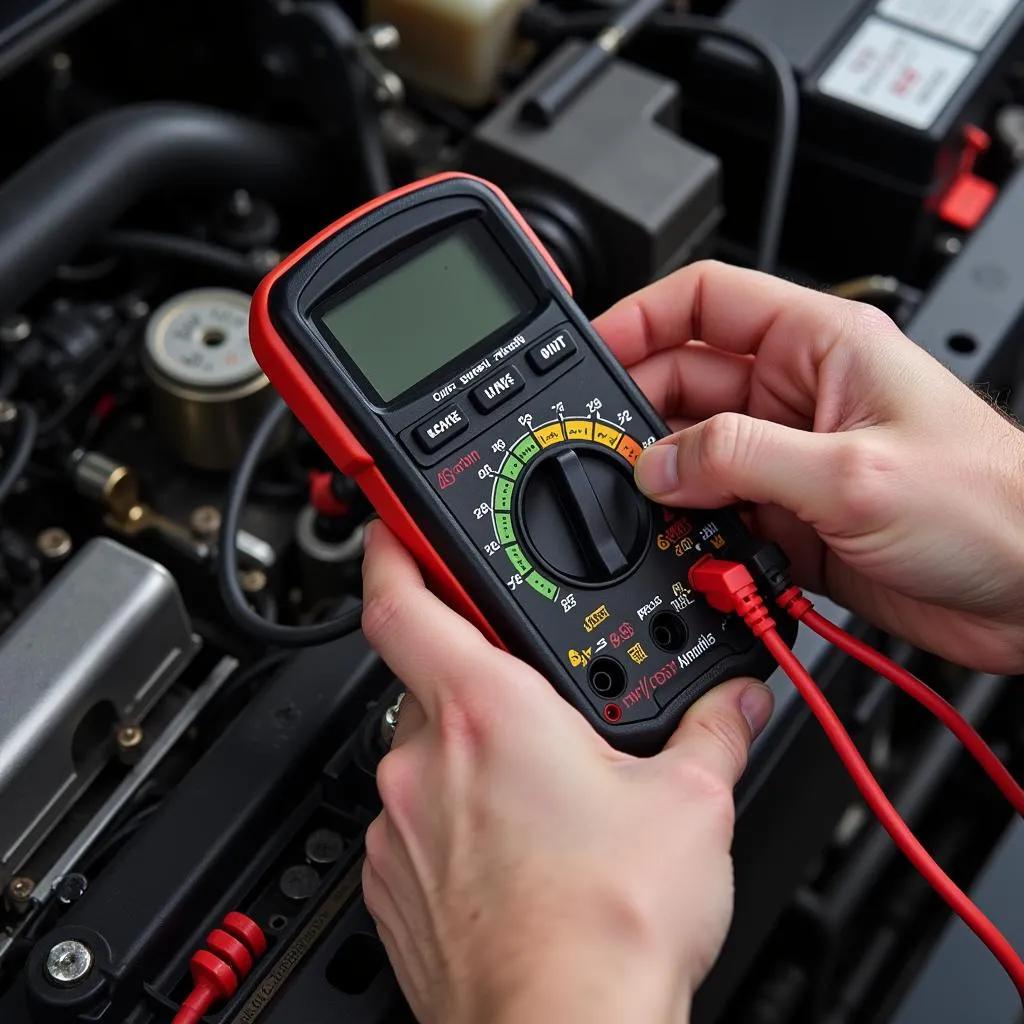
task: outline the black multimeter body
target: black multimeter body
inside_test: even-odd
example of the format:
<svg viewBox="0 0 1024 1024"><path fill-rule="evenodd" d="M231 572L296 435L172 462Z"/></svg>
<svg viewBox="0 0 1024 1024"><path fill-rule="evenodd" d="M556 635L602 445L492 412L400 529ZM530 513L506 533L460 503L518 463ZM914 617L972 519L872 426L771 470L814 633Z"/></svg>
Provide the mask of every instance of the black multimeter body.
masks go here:
<svg viewBox="0 0 1024 1024"><path fill-rule="evenodd" d="M556 268L503 195L484 181L447 174L390 194L332 226L286 260L264 281L254 299L250 331L254 352L274 384L339 467L353 476L448 600L510 652L537 668L613 747L644 755L660 750L688 706L713 685L742 674L765 678L775 662L738 617L715 611L687 585L688 568L704 553L740 560L751 555L753 540L733 508L702 512L659 507L642 496L633 483L633 466L642 449L667 433L667 428L572 300ZM783 618L778 627L791 644L797 625Z"/></svg>

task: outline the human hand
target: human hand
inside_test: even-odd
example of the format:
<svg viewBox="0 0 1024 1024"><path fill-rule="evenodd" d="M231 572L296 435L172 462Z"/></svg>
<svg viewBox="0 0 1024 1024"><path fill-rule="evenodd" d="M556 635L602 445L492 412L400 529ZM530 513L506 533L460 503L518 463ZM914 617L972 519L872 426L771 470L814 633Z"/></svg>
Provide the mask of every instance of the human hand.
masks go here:
<svg viewBox="0 0 1024 1024"><path fill-rule="evenodd" d="M378 766L377 782L384 809L365 834L364 897L409 1003L421 1024L514 1024L641 1021L686 1024L691 994L717 956L732 914L733 787L744 768L750 741L772 712L770 690L747 679L721 685L691 707L663 753L641 760L614 751L539 673L489 643L476 629L427 590L413 560L384 526L375 522L367 532L364 566L364 632L407 689L392 748Z"/></svg>
<svg viewBox="0 0 1024 1024"><path fill-rule="evenodd" d="M715 263L699 263L683 269L625 299L597 320L594 325L677 433L645 451L636 466L637 485L661 503L698 509L752 501L754 529L779 543L791 559L796 582L809 591L825 594L883 628L958 663L997 673L1024 669L1024 606L1019 599L1024 572L1024 436L1019 429L908 338L881 311L756 273Z"/></svg>

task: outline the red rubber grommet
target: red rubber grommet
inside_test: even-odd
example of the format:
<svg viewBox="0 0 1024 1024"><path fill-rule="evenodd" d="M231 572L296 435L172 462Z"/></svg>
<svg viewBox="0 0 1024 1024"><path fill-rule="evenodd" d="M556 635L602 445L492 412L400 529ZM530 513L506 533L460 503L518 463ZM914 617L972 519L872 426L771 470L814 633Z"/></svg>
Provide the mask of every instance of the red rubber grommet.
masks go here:
<svg viewBox="0 0 1024 1024"><path fill-rule="evenodd" d="M256 922L247 916L236 911L230 911L223 920L221 928L246 945L255 958L259 958L267 951L267 941L262 930Z"/></svg>
<svg viewBox="0 0 1024 1024"><path fill-rule="evenodd" d="M197 986L203 983L213 989L217 997L221 999L226 999L233 995L237 988L238 982L237 976L231 966L213 953L205 950L200 950L194 954L191 960L191 971L193 979Z"/></svg>
<svg viewBox="0 0 1024 1024"><path fill-rule="evenodd" d="M207 946L214 953L218 955L232 967L238 975L240 980L245 978L251 970L253 965L253 958L248 949L242 942L222 929L214 929L207 938Z"/></svg>

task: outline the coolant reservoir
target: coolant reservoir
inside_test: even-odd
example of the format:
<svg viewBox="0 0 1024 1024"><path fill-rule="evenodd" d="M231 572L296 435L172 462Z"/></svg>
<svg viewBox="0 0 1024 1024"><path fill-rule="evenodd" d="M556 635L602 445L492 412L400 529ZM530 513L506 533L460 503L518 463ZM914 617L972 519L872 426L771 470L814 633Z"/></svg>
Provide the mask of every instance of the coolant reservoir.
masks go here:
<svg viewBox="0 0 1024 1024"><path fill-rule="evenodd" d="M389 65L411 84L465 106L474 107L485 104L493 97L502 70L512 53L515 42L515 29L520 13L533 0L367 0L366 16L369 23L390 23L398 29L401 42L386 58Z"/></svg>

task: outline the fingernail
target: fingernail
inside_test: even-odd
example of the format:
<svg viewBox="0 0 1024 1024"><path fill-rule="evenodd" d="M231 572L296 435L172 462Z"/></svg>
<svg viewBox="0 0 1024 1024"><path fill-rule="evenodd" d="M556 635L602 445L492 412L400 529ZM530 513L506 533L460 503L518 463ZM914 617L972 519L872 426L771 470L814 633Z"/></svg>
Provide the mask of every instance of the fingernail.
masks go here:
<svg viewBox="0 0 1024 1024"><path fill-rule="evenodd" d="M375 516L366 521L363 530L363 538L364 546L370 543L374 531L379 520L376 516Z"/></svg>
<svg viewBox="0 0 1024 1024"><path fill-rule="evenodd" d="M746 687L741 694L739 704L741 712L746 720L750 729L752 740L757 738L767 724L772 714L774 705L774 699L772 691L762 683L755 683Z"/></svg>
<svg viewBox="0 0 1024 1024"><path fill-rule="evenodd" d="M635 469L635 478L638 488L649 495L664 494L675 489L678 484L678 450L675 444L653 445L644 450L637 461Z"/></svg>

